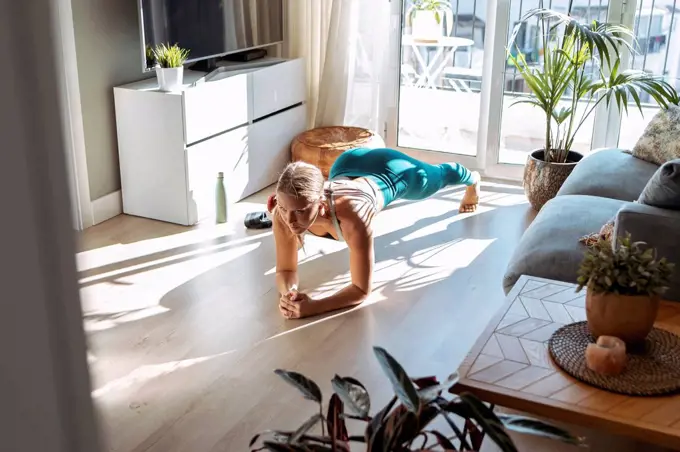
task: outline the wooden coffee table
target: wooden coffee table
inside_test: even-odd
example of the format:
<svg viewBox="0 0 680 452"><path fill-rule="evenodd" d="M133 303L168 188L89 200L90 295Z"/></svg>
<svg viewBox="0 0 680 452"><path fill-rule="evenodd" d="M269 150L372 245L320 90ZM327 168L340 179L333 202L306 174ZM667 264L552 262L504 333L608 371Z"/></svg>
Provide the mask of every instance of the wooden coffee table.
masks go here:
<svg viewBox="0 0 680 452"><path fill-rule="evenodd" d="M615 394L586 385L568 376L555 365L549 355L547 343L553 332L564 324L585 320L585 292L576 294L575 285L533 277L522 276L518 281L499 313L476 343L459 369L460 381L451 389L452 393L471 392L489 403L566 423L597 429L674 449L680 448L680 395L657 397L634 397ZM655 326L680 334L680 303L663 302Z"/></svg>

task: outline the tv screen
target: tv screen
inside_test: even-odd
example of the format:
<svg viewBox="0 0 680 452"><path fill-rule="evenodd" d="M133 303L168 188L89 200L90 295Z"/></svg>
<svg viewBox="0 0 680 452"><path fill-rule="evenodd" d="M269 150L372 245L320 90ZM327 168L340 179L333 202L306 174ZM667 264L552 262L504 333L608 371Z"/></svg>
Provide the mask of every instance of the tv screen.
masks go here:
<svg viewBox="0 0 680 452"><path fill-rule="evenodd" d="M190 51L188 63L269 45L283 41L283 0L139 0L143 54L145 49L162 43L175 44ZM143 56L144 65L147 69L150 65Z"/></svg>

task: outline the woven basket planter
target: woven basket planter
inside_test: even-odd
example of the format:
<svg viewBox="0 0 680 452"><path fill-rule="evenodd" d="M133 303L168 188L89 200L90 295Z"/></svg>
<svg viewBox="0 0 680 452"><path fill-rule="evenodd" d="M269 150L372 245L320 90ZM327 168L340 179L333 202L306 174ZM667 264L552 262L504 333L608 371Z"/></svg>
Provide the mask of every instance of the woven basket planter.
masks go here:
<svg viewBox="0 0 680 452"><path fill-rule="evenodd" d="M291 147L291 157L293 161L304 161L320 168L324 176L328 179L330 169L338 156L347 150L361 147L366 148L378 148L386 146L383 139L378 135L366 129L356 127L332 126L313 129L302 133L293 140Z"/></svg>

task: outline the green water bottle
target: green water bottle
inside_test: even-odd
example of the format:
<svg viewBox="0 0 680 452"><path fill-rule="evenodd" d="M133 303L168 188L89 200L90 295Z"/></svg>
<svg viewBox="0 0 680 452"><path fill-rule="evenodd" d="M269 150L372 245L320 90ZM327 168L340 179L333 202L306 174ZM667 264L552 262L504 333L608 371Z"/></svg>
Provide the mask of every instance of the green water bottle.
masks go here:
<svg viewBox="0 0 680 452"><path fill-rule="evenodd" d="M226 192L224 184L224 177L223 172L219 172L217 177L216 192L215 196L216 208L215 210L216 214L216 223L227 223L227 207Z"/></svg>

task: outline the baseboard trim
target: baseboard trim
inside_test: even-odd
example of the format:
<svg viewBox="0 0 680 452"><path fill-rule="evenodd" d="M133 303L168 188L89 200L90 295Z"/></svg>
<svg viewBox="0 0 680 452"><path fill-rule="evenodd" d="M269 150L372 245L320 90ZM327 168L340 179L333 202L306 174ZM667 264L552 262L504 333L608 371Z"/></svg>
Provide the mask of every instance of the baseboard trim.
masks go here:
<svg viewBox="0 0 680 452"><path fill-rule="evenodd" d="M103 222L123 213L122 204L122 192L119 190L92 201L92 206L93 224L95 225Z"/></svg>

